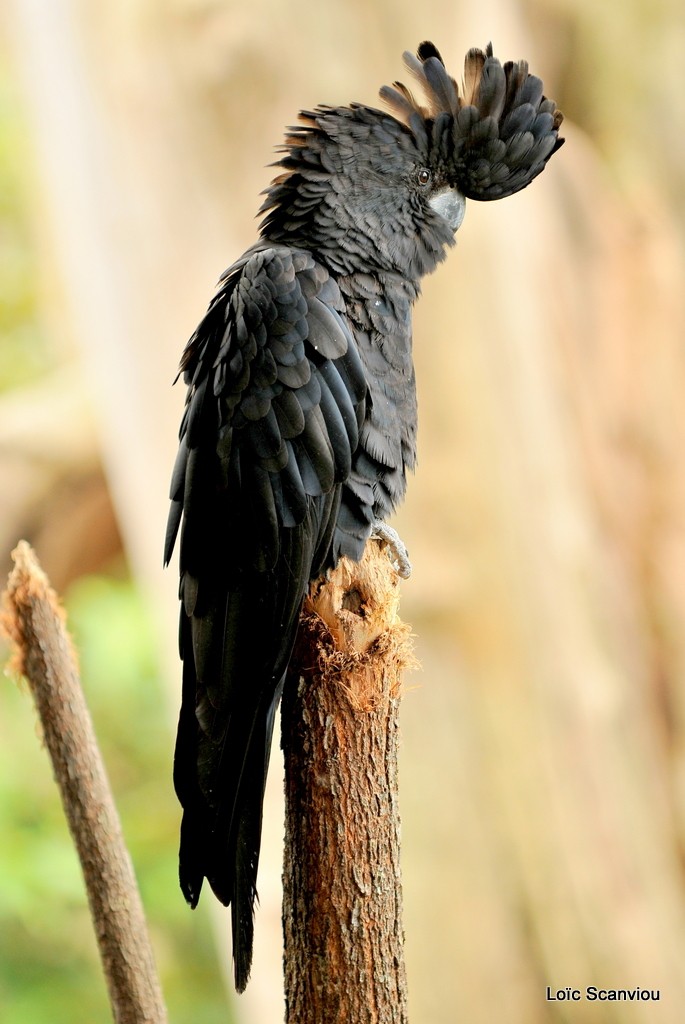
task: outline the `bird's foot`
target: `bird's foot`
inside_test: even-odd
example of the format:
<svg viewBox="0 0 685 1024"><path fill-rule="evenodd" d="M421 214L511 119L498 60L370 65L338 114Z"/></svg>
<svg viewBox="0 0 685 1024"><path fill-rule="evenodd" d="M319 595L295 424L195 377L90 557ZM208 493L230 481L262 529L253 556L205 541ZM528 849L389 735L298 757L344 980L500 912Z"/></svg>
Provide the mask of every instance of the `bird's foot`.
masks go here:
<svg viewBox="0 0 685 1024"><path fill-rule="evenodd" d="M410 577L412 569L407 550L396 530L380 520L375 520L371 536L383 541L390 550L390 559L398 574L405 579Z"/></svg>

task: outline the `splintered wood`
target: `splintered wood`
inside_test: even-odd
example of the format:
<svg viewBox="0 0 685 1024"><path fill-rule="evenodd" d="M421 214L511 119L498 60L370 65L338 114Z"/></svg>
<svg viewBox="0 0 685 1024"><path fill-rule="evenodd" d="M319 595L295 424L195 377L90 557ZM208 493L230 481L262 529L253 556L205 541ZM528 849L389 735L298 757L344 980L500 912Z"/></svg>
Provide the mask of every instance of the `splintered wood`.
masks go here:
<svg viewBox="0 0 685 1024"><path fill-rule="evenodd" d="M286 832L284 870L284 909L286 1020L289 1024L407 1024L407 995L403 945L398 778L399 703L402 671L414 664L409 628L398 620L399 579L380 544L371 542L359 565L343 560L328 580L314 585L307 600L283 702L283 743L286 767Z"/></svg>

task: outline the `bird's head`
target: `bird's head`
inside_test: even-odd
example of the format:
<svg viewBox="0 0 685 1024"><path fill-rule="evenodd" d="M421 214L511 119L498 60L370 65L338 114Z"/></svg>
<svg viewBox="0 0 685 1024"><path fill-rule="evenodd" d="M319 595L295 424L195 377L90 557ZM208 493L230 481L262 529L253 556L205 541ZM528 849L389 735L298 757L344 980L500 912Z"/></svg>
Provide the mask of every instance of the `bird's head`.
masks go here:
<svg viewBox="0 0 685 1024"><path fill-rule="evenodd" d="M260 212L267 213L261 229L265 237L313 248L339 272L375 267L398 272L417 280L436 266L463 220L466 198L485 201L506 197L527 186L541 172L550 156L564 143L557 133L564 115L543 94L542 80L529 74L526 61L499 63L490 47L468 51L461 88L449 74L435 45L424 41L415 56L405 52L404 63L423 89L426 99L420 104L400 81L379 90L391 113L359 104L336 108L324 106L300 114L300 123L288 132L279 165L284 170L273 182Z"/></svg>

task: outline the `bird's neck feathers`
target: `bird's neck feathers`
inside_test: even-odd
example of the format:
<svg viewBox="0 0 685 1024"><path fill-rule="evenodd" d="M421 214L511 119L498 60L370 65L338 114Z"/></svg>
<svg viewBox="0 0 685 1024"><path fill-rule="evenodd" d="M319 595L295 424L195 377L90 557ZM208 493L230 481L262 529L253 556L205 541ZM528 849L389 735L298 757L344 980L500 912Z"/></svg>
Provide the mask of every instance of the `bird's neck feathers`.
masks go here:
<svg viewBox="0 0 685 1024"><path fill-rule="evenodd" d="M261 227L263 239L310 249L335 272L344 274L372 270L396 273L417 282L443 259L448 245L454 244L452 233L442 219L434 215L416 193L414 177L426 159L412 130L391 115L364 105L335 108L320 107L300 115L300 124L290 129L278 164L283 169L268 189L260 213L266 214Z"/></svg>

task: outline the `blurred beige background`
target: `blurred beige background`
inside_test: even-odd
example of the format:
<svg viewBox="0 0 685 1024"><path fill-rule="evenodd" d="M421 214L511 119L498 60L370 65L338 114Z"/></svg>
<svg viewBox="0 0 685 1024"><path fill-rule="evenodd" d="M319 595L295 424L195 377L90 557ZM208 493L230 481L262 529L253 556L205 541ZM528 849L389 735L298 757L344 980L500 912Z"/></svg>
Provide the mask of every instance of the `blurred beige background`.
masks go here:
<svg viewBox="0 0 685 1024"><path fill-rule="evenodd" d="M408 679L403 712L402 808L406 929L411 1019L416 1024L541 1024L554 1021L677 1024L685 1015L684 742L685 495L683 469L685 374L684 300L685 18L680 0L593 3L556 0L317 2L155 0L11 0L0 22L5 50L26 104L44 319L60 353L59 366L37 384L0 399L0 536L4 565L17 538L28 534L58 588L123 549L158 615L160 652L168 679L170 731L177 703L175 574L160 567L168 485L184 394L171 386L182 347L203 312L220 272L254 240L259 193L270 181L274 147L301 107L354 100L376 103L378 87L403 75L401 52L430 37L458 78L466 49L492 41L500 59L525 57L565 112L566 145L530 189L501 203L469 204L457 248L426 285L415 315L415 351L420 401L419 468L397 523L412 555L414 574L403 590L403 615L414 627L422 670ZM273 764L253 981L234 1011L241 1021L280 1020L280 767ZM659 1003L549 1003L544 988L591 986L661 989ZM219 957L228 961L225 916L220 916Z"/></svg>

